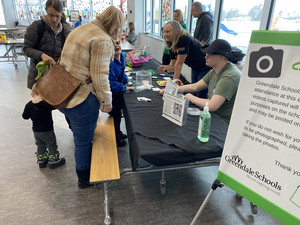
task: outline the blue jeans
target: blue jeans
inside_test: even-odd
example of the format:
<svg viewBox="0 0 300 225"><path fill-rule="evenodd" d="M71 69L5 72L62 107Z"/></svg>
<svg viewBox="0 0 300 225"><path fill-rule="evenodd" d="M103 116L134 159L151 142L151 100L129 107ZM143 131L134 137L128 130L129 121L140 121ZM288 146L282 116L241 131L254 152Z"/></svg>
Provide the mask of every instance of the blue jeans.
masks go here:
<svg viewBox="0 0 300 225"><path fill-rule="evenodd" d="M90 168L93 137L94 131L97 125L97 121L99 113L100 104L97 98L91 92L86 100L80 104L73 108L59 109L69 119L73 134L75 146L75 155L76 169L82 171L88 170Z"/></svg>
<svg viewBox="0 0 300 225"><path fill-rule="evenodd" d="M202 79L210 70L199 72L192 69L191 74L192 83L196 83ZM207 99L208 97L208 91L209 90L205 89L204 90L197 92L194 93L194 95L200 98L202 98Z"/></svg>

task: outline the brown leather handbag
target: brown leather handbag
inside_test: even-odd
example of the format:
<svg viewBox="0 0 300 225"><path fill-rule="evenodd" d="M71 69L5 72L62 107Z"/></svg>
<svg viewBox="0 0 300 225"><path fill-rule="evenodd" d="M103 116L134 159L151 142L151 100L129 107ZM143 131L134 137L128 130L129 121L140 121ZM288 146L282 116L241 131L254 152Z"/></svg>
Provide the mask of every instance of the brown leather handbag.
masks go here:
<svg viewBox="0 0 300 225"><path fill-rule="evenodd" d="M66 71L58 61L54 66L53 66L37 81L36 86L38 92L45 101L56 108L60 109L65 108L71 99L75 94L79 88L82 83L79 81Z"/></svg>

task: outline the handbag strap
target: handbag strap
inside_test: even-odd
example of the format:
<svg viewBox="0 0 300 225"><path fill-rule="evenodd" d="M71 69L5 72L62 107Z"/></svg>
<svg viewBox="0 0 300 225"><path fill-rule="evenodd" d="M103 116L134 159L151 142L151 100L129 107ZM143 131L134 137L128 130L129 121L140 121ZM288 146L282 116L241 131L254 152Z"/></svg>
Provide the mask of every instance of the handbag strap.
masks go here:
<svg viewBox="0 0 300 225"><path fill-rule="evenodd" d="M86 84L88 84L92 83L92 78L90 77L86 79L85 82ZM60 64L61 56L56 63L56 64ZM81 84L81 86L84 82L80 81ZM51 68L51 67L50 66L50 68Z"/></svg>

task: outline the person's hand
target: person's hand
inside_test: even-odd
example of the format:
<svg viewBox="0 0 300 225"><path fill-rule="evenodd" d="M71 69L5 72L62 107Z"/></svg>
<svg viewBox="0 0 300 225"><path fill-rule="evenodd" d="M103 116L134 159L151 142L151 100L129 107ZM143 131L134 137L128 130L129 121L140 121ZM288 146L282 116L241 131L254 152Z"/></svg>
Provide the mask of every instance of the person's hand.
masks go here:
<svg viewBox="0 0 300 225"><path fill-rule="evenodd" d="M128 87L126 87L126 91L134 91L136 89L134 87L130 86Z"/></svg>
<svg viewBox="0 0 300 225"><path fill-rule="evenodd" d="M109 113L112 109L112 104L108 104L110 105L103 105L103 107L101 111L105 113Z"/></svg>
<svg viewBox="0 0 300 225"><path fill-rule="evenodd" d="M158 92L162 95L164 95L165 89L162 89Z"/></svg>
<svg viewBox="0 0 300 225"><path fill-rule="evenodd" d="M167 70L166 68L168 67L166 65L162 65L160 66L156 69L159 69L157 70L163 72Z"/></svg>
<svg viewBox="0 0 300 225"><path fill-rule="evenodd" d="M54 59L46 54L44 52L41 56L42 60L48 65L51 66L49 65L54 65L55 63Z"/></svg>
<svg viewBox="0 0 300 225"><path fill-rule="evenodd" d="M33 95L33 99L32 102L35 103L35 104L40 102L44 100L42 97L43 96L37 95Z"/></svg>
<svg viewBox="0 0 300 225"><path fill-rule="evenodd" d="M192 102L192 101L195 97L195 96L189 93L188 92L185 96L185 99Z"/></svg>

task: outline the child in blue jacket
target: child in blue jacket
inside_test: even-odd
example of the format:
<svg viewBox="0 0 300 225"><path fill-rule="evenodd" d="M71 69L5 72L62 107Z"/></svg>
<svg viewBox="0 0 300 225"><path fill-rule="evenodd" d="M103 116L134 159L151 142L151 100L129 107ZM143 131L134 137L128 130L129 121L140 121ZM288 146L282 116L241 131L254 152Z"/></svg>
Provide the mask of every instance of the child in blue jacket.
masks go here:
<svg viewBox="0 0 300 225"><path fill-rule="evenodd" d="M124 86L128 83L128 77L125 73L125 67L126 65L125 58L122 54L122 49L120 45L120 41L118 39L115 43L115 50L114 61L110 62L109 73L109 78L112 95L112 103L113 109L109 114L113 116L116 136L117 146L122 147L126 145L126 141L127 135L123 134L120 129L121 117L122 113L121 111L124 107L124 100L122 94L127 90L134 90L134 87L128 87Z"/></svg>

